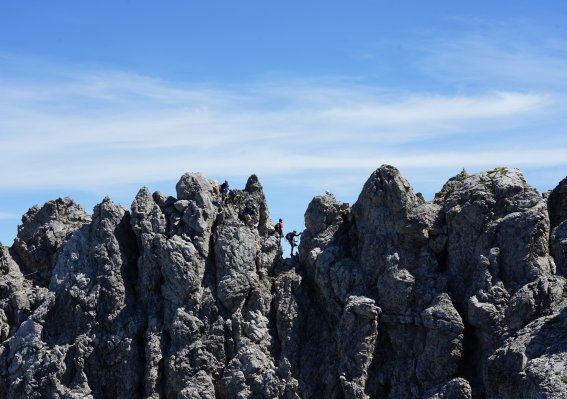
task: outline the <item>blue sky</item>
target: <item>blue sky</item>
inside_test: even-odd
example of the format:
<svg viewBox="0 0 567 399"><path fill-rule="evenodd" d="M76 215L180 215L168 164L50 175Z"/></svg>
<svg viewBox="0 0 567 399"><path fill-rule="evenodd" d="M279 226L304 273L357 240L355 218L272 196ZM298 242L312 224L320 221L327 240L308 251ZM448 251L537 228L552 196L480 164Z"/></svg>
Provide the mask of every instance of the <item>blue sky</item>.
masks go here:
<svg viewBox="0 0 567 399"><path fill-rule="evenodd" d="M22 215L31 205L69 195L90 211L106 194L128 208L141 185L173 195L178 178L186 171L199 171L216 180L228 179L233 188L243 187L249 174L256 173L265 188L273 220L283 216L287 229L303 229L303 213L312 197L329 189L340 199L353 203L371 172L385 162L398 167L416 189L430 200L446 180L464 168L471 173L501 165L521 168L530 184L542 191L553 188L567 173L567 3L556 1L427 1L419 2L399 1L120 1L50 1L0 2L0 241L10 246Z"/></svg>

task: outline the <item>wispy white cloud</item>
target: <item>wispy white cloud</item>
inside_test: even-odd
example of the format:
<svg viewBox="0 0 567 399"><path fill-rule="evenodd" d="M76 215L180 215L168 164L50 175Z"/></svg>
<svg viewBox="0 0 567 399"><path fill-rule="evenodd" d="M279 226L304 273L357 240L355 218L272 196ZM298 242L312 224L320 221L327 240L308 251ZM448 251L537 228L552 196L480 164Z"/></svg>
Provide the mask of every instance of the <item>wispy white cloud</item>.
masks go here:
<svg viewBox="0 0 567 399"><path fill-rule="evenodd" d="M70 73L66 80L48 83L32 80L16 84L0 80L0 189L72 186L82 188L102 187L140 181L145 183L170 177L188 169L197 169L214 174L248 174L256 171L278 175L309 169L371 169L383 162L403 165L423 162L448 165L452 160L462 162L463 154L440 154L431 150L427 156L401 154L414 152L410 144L417 139L462 137L466 132L489 133L498 125L515 124L538 115L555 105L553 95L532 92L492 91L472 96L376 91L355 84L279 83L218 87L201 85L173 87L169 82L133 74L98 71L81 75ZM529 154L530 163L552 158L542 152Z"/></svg>
<svg viewBox="0 0 567 399"><path fill-rule="evenodd" d="M422 40L412 43L412 51L419 52L418 63L428 74L436 77L445 84L451 82L455 84L479 84L482 88L492 84L499 87L532 88L558 90L567 90L567 41L562 28L537 24L525 19L521 20L493 21L475 19L471 20L460 19L462 29L450 36L436 32L424 36Z"/></svg>
<svg viewBox="0 0 567 399"><path fill-rule="evenodd" d="M217 176L259 173L285 179L290 176L308 186L341 173L348 180L347 175L365 174L385 162L407 170L430 170L491 167L501 164L526 168L549 168L567 165L567 147L564 110L567 103L567 41L544 30L522 28L534 34L526 40L513 32L518 21L499 24L469 21L469 28L452 35L434 33L422 36L406 48L415 64L408 66L451 86L452 90L435 90L433 85L410 92L400 88L369 87L352 78L298 79L279 79L236 85L188 84L171 82L134 73L79 67L65 68L44 64L45 74L12 80L0 77L0 190L19 189L32 186L47 188L70 187L100 191L125 184L149 184L178 176L186 170L197 170Z"/></svg>

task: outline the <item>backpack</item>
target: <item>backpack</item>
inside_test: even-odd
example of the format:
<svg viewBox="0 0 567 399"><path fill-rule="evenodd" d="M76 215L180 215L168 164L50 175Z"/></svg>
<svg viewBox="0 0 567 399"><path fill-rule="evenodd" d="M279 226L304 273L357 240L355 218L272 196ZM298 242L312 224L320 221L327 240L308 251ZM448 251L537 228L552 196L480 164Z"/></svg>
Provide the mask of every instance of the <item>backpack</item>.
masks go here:
<svg viewBox="0 0 567 399"><path fill-rule="evenodd" d="M280 223L278 223L274 225L275 232L280 233L278 234L282 234L282 228Z"/></svg>
<svg viewBox="0 0 567 399"><path fill-rule="evenodd" d="M294 237L293 233L289 232L291 233L287 233L285 237L287 241L288 240L291 243Z"/></svg>

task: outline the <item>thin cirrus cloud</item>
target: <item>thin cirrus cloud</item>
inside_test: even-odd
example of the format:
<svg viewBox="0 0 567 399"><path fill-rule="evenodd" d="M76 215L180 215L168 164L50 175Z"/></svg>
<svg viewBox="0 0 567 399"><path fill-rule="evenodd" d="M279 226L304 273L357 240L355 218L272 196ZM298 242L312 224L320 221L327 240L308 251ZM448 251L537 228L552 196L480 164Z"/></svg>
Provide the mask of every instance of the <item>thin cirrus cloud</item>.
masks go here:
<svg viewBox="0 0 567 399"><path fill-rule="evenodd" d="M101 186L163 179L165 175L176 174L190 163L193 168L214 173L247 173L260 170L264 174L279 175L298 171L335 168L372 170L383 159L402 165L413 165L426 159L421 155L400 156L399 146L404 146L403 154L415 154L412 142L426 138L462 137L465 131L490 132L498 124L513 123L537 116L554 105L554 97L548 94L499 91L467 96L372 91L362 86L343 84L301 83L259 84L219 87L201 85L175 87L167 82L134 74L97 71L58 82L45 83L33 80L17 85L0 81L0 169L2 173L0 189L22 188L30 185L60 187ZM445 153L441 159L432 148L427 157L427 163L449 165L455 157ZM287 162L274 165L274 152ZM9 173L10 167L18 164L18 175ZM368 145L375 146L375 151L368 152ZM73 174L67 172L72 164ZM543 159L530 156L525 159Z"/></svg>
<svg viewBox="0 0 567 399"><path fill-rule="evenodd" d="M491 30L485 27L448 38L441 35L417 43L410 51L417 55L415 68L424 71L428 77L446 82L477 82L476 89L450 94L417 84L414 92L399 88L377 88L354 84L348 79L288 80L228 85L201 84L187 85L126 72L49 67L46 76L37 77L33 74L13 81L0 79L0 190L17 189L33 186L48 188L70 187L93 190L105 190L123 184L144 184L174 178L187 170L198 170L215 176L256 174L294 180L302 172L310 172L300 179L307 187L323 179L324 172L363 175L385 162L422 176L428 170L493 167L502 163L531 169L566 165L564 130L561 123L567 99L560 83L552 87L543 83L565 76L567 58L555 51L561 43L544 40L539 48L529 41L511 40L509 26ZM10 173L17 164L18 174Z"/></svg>
<svg viewBox="0 0 567 399"><path fill-rule="evenodd" d="M562 26L535 24L526 20L516 20L502 21L460 20L460 25L469 26L449 38L445 35L426 36L421 40L412 43L411 51L419 54L417 64L425 73L445 83L462 84L477 84L483 87L490 85L528 89L536 88L540 90L564 91L567 87L567 42Z"/></svg>

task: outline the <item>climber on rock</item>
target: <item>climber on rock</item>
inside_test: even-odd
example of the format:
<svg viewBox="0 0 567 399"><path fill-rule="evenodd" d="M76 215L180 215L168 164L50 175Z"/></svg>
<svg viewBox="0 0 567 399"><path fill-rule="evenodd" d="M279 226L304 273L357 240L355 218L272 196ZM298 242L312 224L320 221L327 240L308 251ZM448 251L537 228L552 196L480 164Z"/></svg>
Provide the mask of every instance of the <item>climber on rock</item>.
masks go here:
<svg viewBox="0 0 567 399"><path fill-rule="evenodd" d="M281 240L283 236L283 220L280 218L277 224L274 225L275 233L279 240Z"/></svg>
<svg viewBox="0 0 567 399"><path fill-rule="evenodd" d="M293 256L293 251L294 249L297 245L295 238L301 236L302 233L297 233L297 231L295 229L294 231L287 233L285 237L286 239L289 243L291 247L290 255Z"/></svg>
<svg viewBox="0 0 567 399"><path fill-rule="evenodd" d="M219 189L223 202L225 201L228 195L229 189L229 185L226 179L220 186L220 189Z"/></svg>

